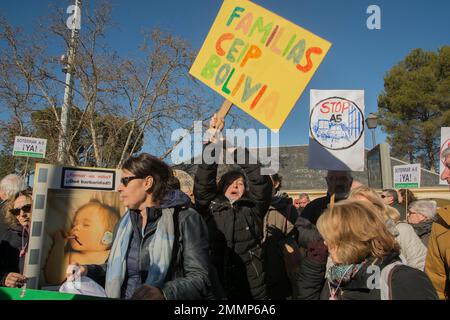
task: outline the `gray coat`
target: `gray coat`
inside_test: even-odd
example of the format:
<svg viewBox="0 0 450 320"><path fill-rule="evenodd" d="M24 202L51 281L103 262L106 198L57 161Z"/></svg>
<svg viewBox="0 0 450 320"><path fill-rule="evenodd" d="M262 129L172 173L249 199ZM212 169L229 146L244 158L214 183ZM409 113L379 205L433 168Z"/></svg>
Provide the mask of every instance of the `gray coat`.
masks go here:
<svg viewBox="0 0 450 320"><path fill-rule="evenodd" d="M427 254L427 249L415 232L412 226L407 223L401 222L396 225L399 234L395 237L400 246L400 252L406 261L406 264L422 271L424 270L426 256Z"/></svg>

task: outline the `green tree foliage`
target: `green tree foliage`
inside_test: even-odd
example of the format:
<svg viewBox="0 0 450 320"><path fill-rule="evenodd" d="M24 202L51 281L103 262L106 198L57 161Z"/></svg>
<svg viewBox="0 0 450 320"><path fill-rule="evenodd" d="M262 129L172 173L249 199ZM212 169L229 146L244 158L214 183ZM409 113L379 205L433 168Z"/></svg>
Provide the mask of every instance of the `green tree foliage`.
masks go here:
<svg viewBox="0 0 450 320"><path fill-rule="evenodd" d="M439 161L440 127L450 126L450 46L444 46L435 52L427 52L421 49L415 49L402 61L389 70L384 80L384 91L378 98L379 116L383 131L387 133L392 155L410 162L420 162L424 167L434 171Z"/></svg>

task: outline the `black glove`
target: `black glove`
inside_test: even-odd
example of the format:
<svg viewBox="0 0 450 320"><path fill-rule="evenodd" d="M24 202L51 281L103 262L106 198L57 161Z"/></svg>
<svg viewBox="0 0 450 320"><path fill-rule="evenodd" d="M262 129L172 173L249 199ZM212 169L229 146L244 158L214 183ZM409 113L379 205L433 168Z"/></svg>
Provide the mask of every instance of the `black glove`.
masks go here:
<svg viewBox="0 0 450 320"><path fill-rule="evenodd" d="M268 237L270 237L277 241L283 239L286 235L279 229L273 226L269 226L267 227Z"/></svg>

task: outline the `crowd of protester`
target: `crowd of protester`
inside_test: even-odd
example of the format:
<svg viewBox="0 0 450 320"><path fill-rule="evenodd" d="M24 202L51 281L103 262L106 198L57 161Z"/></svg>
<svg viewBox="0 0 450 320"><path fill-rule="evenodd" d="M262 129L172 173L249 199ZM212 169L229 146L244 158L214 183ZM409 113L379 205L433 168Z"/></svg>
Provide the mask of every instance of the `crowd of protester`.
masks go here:
<svg viewBox="0 0 450 320"><path fill-rule="evenodd" d="M145 153L131 157L124 163L119 187L120 198L126 210L116 227L109 257L106 263L101 265L82 265L75 262L69 267L78 266L81 276L91 278L104 288L108 297L126 299L174 300L184 299L226 299L231 300L304 299L361 300L400 299L449 299L450 287L450 205L438 208L435 201L417 199L411 191L388 189L378 192L353 179L351 173L346 171L327 171L327 195L311 200L307 193L302 193L294 199L282 192L282 177L277 174L262 176L260 163L250 161L251 154L245 150L245 163L239 163L239 168L218 176L218 162L199 164L195 177L192 195L182 192L180 184L167 164L155 157ZM0 183L1 210L0 229L0 286L21 287L28 280L22 269L27 251L32 215L33 193L19 176L12 174L3 178ZM224 141L216 139L212 134L210 140L204 142L204 148L211 144L230 152L237 159L238 150L226 150ZM218 131L218 119L213 116L209 130ZM69 271L66 278L74 277Z"/></svg>

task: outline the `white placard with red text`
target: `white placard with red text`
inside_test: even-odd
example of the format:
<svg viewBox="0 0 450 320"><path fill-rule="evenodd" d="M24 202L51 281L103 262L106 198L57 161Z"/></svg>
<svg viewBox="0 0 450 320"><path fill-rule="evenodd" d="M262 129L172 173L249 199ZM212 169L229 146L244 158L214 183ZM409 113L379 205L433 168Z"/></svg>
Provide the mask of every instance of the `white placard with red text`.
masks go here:
<svg viewBox="0 0 450 320"><path fill-rule="evenodd" d="M309 168L313 169L332 170L355 171L364 171L364 90L310 90L310 114L309 137Z"/></svg>

